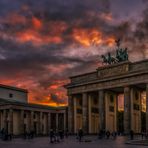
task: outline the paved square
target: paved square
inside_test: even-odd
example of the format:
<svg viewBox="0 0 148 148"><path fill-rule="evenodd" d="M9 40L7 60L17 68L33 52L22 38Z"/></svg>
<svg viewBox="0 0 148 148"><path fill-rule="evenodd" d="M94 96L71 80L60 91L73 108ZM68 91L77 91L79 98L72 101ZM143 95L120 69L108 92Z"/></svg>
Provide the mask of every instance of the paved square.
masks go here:
<svg viewBox="0 0 148 148"><path fill-rule="evenodd" d="M84 137L84 139L91 140L91 142L78 142L76 138L73 136L71 136L67 138L69 139L65 139L63 142L51 144L49 141L49 138L47 137L33 138L35 139L26 140L18 138L14 139L11 141L1 141L0 139L0 148L47 148L51 147L58 148L99 148L97 147L104 148L137 148L141 148L144 146L140 146L130 145L125 144L125 142L127 138L123 137L117 137L117 139L115 140L111 139L107 140L108 139L103 139L101 140L97 139L97 136L90 136Z"/></svg>

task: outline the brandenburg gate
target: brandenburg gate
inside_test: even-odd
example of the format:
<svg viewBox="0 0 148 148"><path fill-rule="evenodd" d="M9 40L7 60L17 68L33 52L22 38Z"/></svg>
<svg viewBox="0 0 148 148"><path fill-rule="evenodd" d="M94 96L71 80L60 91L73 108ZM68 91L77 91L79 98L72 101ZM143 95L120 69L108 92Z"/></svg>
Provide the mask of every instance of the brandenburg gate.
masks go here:
<svg viewBox="0 0 148 148"><path fill-rule="evenodd" d="M124 129L124 133L127 134L132 130L136 133L141 133L141 93L145 91L146 97L146 130L148 130L148 60L141 61L132 63L127 60L127 61L111 64L109 64L99 68L92 72L70 77L71 82L66 86L69 100L68 120L69 132L76 133L79 128L83 129L84 133L98 133L102 129L111 131L117 131L117 115L118 101L118 97L121 93L123 95L124 103L124 116L123 121Z"/></svg>

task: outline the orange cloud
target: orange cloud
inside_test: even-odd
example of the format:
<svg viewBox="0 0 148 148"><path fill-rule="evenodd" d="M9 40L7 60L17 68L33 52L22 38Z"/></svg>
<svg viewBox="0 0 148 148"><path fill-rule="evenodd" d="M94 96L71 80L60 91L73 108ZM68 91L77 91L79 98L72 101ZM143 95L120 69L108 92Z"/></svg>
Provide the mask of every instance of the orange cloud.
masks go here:
<svg viewBox="0 0 148 148"><path fill-rule="evenodd" d="M113 46L115 43L115 37L108 37L105 41L104 39L105 44L109 46Z"/></svg>
<svg viewBox="0 0 148 148"><path fill-rule="evenodd" d="M3 21L3 22L8 23L12 25L21 24L26 24L27 22L27 21L26 17L23 16L18 14L18 13L13 12L13 13L10 14L12 15L8 15Z"/></svg>
<svg viewBox="0 0 148 148"><path fill-rule="evenodd" d="M33 17L32 20L33 27L38 30L39 29L41 29L43 25L41 21L42 20L37 19L39 18Z"/></svg>
<svg viewBox="0 0 148 148"><path fill-rule="evenodd" d="M38 32L34 30L33 30L30 29L26 30L22 32L18 32L16 36L17 41L22 42L20 43L31 42L35 45L40 45L50 43L60 43L62 42L62 38L59 36L51 36L45 35L47 36L42 35Z"/></svg>
<svg viewBox="0 0 148 148"><path fill-rule="evenodd" d="M84 29L80 28L82 29L74 29L73 32L73 37L76 41L85 46L96 45L100 44L102 41L102 33L100 31L93 29Z"/></svg>
<svg viewBox="0 0 148 148"><path fill-rule="evenodd" d="M51 21L45 24L43 21L35 17L32 17L32 24L31 28L27 29L26 27L26 29L16 33L16 37L17 41L22 42L20 43L31 42L35 45L39 45L51 43L59 44L60 43L63 41L62 36L63 31L65 31L67 27L66 23L65 23L61 21ZM46 26L46 30L45 28Z"/></svg>
<svg viewBox="0 0 148 148"><path fill-rule="evenodd" d="M29 96L29 101L30 103L34 103L46 105L57 106L63 106L67 105L67 99L66 90L62 87L70 81L66 79L67 80L57 80L52 82L47 89L41 88L36 87L36 88L31 90ZM55 98L52 98L52 94L54 94ZM64 101L61 101L62 100Z"/></svg>

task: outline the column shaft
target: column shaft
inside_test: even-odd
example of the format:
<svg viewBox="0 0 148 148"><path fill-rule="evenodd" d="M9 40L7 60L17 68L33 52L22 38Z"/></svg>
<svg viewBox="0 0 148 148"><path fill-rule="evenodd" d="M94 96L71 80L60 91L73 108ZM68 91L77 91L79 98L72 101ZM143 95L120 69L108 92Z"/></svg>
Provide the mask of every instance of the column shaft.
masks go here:
<svg viewBox="0 0 148 148"><path fill-rule="evenodd" d="M51 113L48 113L48 124L47 126L48 130L48 134L50 132L51 126Z"/></svg>
<svg viewBox="0 0 148 148"><path fill-rule="evenodd" d="M31 130L35 131L34 130L34 113L35 112L31 111L31 117L30 115L31 121L31 126L30 124Z"/></svg>
<svg viewBox="0 0 148 148"><path fill-rule="evenodd" d="M8 128L8 133L13 134L13 110L11 108L9 111L9 128L8 126L9 130Z"/></svg>
<svg viewBox="0 0 148 148"><path fill-rule="evenodd" d="M63 130L65 131L66 129L66 110L63 114L64 126L63 124L64 128Z"/></svg>
<svg viewBox="0 0 148 148"><path fill-rule="evenodd" d="M73 110L73 98L70 94L68 97L68 129L70 133L73 133L74 131L73 127L74 123Z"/></svg>
<svg viewBox="0 0 148 148"><path fill-rule="evenodd" d="M76 106L77 108L76 99L77 98L73 97L73 116L74 120L73 118L74 122L74 133L76 133L78 129L77 128L77 123L76 125L77 121L77 114L76 116L77 112L77 110Z"/></svg>
<svg viewBox="0 0 148 148"><path fill-rule="evenodd" d="M40 112L39 119L39 134L43 134L43 133L42 130L43 132L42 125L42 118L43 114L44 113Z"/></svg>
<svg viewBox="0 0 148 148"><path fill-rule="evenodd" d="M100 90L99 93L99 110L100 124L100 129L103 129L101 130L105 129L105 124L106 126L105 121L105 95L103 90Z"/></svg>
<svg viewBox="0 0 148 148"><path fill-rule="evenodd" d="M0 129L2 129L2 122L1 124L2 114L0 109Z"/></svg>
<svg viewBox="0 0 148 148"><path fill-rule="evenodd" d="M88 123L89 129L88 127L89 131L88 130L89 134L92 133L91 122L91 94L89 94L88 97Z"/></svg>
<svg viewBox="0 0 148 148"><path fill-rule="evenodd" d="M3 113L3 126L5 130L9 130L7 128L7 121L6 110L4 108Z"/></svg>
<svg viewBox="0 0 148 148"><path fill-rule="evenodd" d="M146 86L146 131L148 131L148 83Z"/></svg>
<svg viewBox="0 0 148 148"><path fill-rule="evenodd" d="M131 125L131 118L130 120L131 114L131 103L130 88L129 87L125 87L124 90L124 132L125 134L129 134L131 127L130 123Z"/></svg>
<svg viewBox="0 0 148 148"><path fill-rule="evenodd" d="M56 130L60 129L59 128L59 124L58 119L59 116L57 112L56 114Z"/></svg>
<svg viewBox="0 0 148 148"><path fill-rule="evenodd" d="M85 133L88 133L88 102L87 93L83 93L82 96L82 128Z"/></svg>
<svg viewBox="0 0 148 148"><path fill-rule="evenodd" d="M24 110L21 110L20 113L20 133L23 134L24 134Z"/></svg>

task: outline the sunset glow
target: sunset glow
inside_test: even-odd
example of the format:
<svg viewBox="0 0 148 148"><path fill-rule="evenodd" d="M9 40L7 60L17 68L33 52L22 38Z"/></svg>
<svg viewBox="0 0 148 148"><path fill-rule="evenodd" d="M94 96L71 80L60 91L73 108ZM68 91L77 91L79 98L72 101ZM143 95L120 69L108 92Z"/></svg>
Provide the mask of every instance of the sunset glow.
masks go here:
<svg viewBox="0 0 148 148"><path fill-rule="evenodd" d="M20 0L15 0L15 3L10 0L0 1L0 61L0 83L23 88L29 90L29 102L55 106L60 106L67 105L67 99L68 101L67 93L63 85L69 84L69 77L75 75L90 72L96 70L98 66L102 66L101 55L105 55L109 52L115 52L116 45L114 40L117 38L121 38L121 47L128 47L129 57L131 62L136 61L143 60L148 58L148 41L147 43L148 31L147 27L148 21L148 2L139 0L123 1L119 0L111 1L103 1L89 0L83 1L78 0L70 1L69 0L63 1L54 0L44 1L34 0L30 1Z"/></svg>
<svg viewBox="0 0 148 148"><path fill-rule="evenodd" d="M85 46L98 45L102 42L101 34L102 33L96 30L91 29L87 30L83 29L74 29L73 34L74 39L78 42Z"/></svg>

